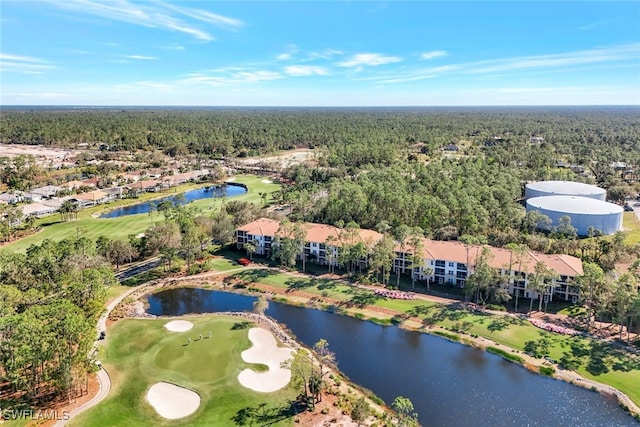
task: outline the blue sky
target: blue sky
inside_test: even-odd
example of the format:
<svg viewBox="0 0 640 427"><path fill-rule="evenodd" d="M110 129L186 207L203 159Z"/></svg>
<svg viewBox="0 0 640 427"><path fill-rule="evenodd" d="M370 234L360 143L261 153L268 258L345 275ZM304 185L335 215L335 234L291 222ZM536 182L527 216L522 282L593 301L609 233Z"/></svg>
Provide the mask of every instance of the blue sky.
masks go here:
<svg viewBox="0 0 640 427"><path fill-rule="evenodd" d="M237 106L590 105L640 104L640 2L559 2L515 1L469 2L261 1L41 0L0 0L0 104L5 105L186 105Z"/></svg>

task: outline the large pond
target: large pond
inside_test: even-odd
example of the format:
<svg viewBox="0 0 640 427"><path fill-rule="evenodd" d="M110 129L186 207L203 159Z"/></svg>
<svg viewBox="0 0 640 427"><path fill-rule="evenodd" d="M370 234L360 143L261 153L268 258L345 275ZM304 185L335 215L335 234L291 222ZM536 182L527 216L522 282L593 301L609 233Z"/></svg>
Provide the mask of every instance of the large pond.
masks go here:
<svg viewBox="0 0 640 427"><path fill-rule="evenodd" d="M188 191L180 195L183 197L177 196L171 196L115 209L105 213L100 216L102 218L115 218L123 216L136 214L149 213L152 208L152 204L156 206L164 201L170 201L179 204L185 204L199 199L229 197L245 194L247 191L246 187L238 184L226 184L210 186Z"/></svg>
<svg viewBox="0 0 640 427"><path fill-rule="evenodd" d="M639 426L628 414L619 408L615 400L576 386L534 374L495 355L429 335L408 331L395 327L386 327L336 314L271 302L266 314L285 324L304 345L311 346L321 338L326 339L337 357L340 370L356 383L369 389L389 403L399 395L411 398L423 426ZM226 311L251 311L255 298L236 294L192 288L179 288L148 295L148 313L156 315L177 315Z"/></svg>

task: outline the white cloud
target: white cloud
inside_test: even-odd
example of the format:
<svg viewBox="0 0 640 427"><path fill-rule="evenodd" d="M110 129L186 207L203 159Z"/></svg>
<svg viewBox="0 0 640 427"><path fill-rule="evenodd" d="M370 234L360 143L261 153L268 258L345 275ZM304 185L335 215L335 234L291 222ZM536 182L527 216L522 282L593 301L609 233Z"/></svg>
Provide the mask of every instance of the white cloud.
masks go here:
<svg viewBox="0 0 640 427"><path fill-rule="evenodd" d="M359 67L364 65L371 66L376 66L383 65L391 63L396 63L402 61L402 58L395 56L387 56L375 53L363 53L355 55L349 60L337 63L338 66L351 68L352 67Z"/></svg>
<svg viewBox="0 0 640 427"><path fill-rule="evenodd" d="M156 28L188 34L202 41L211 41L215 38L207 31L174 15L177 13L192 19L226 29L236 30L245 25L243 21L202 10L175 6L163 3L133 3L127 0L102 1L88 0L43 0L55 7L76 12L100 17L106 19L152 28Z"/></svg>
<svg viewBox="0 0 640 427"><path fill-rule="evenodd" d="M633 60L637 61L640 56L640 43L636 43L626 45L555 54L510 58L498 60L482 61L468 64L468 73L491 73L509 71L514 71L538 68L559 68L578 65L617 61L626 60Z"/></svg>
<svg viewBox="0 0 640 427"><path fill-rule="evenodd" d="M425 52L420 55L421 60L428 60L435 59L435 58L447 56L448 54L447 52L442 50L437 50L439 51L435 51Z"/></svg>
<svg viewBox="0 0 640 427"><path fill-rule="evenodd" d="M232 30L237 30L243 27L246 24L241 20L198 9L191 9L163 3L161 4L169 9L173 10L197 20L209 23L216 26Z"/></svg>
<svg viewBox="0 0 640 427"><path fill-rule="evenodd" d="M295 65L285 67L285 73L291 76L306 76L319 75L323 76L329 74L327 69L324 67L317 66Z"/></svg>
<svg viewBox="0 0 640 427"><path fill-rule="evenodd" d="M244 71L236 71L228 73L215 74L195 73L188 74L186 77L178 81L179 84L206 84L218 86L223 86L240 84L255 83L280 79L284 76L280 73L267 70Z"/></svg>
<svg viewBox="0 0 640 427"><path fill-rule="evenodd" d="M280 61L284 61L289 60L294 58L294 56L299 52L298 47L294 44L290 44L292 45L289 45L286 51L276 56L276 59Z"/></svg>
<svg viewBox="0 0 640 427"><path fill-rule="evenodd" d="M343 52L339 50L329 48L321 51L310 52L308 56L309 61L310 60L323 59L330 59L336 56L344 54L343 53Z"/></svg>
<svg viewBox="0 0 640 427"><path fill-rule="evenodd" d="M184 46L176 45L172 45L174 46L164 46L161 48L168 50L183 50L185 49Z"/></svg>
<svg viewBox="0 0 640 427"><path fill-rule="evenodd" d="M54 68L48 62L38 58L26 56L8 54L0 53L0 71L5 72L9 72L31 74L40 74L49 69Z"/></svg>
<svg viewBox="0 0 640 427"><path fill-rule="evenodd" d="M133 59L138 60L154 60L158 58L152 56L136 55L125 55L125 58Z"/></svg>
<svg viewBox="0 0 640 427"><path fill-rule="evenodd" d="M287 60L292 58L293 56L292 54L287 52L288 53L282 53L278 55L277 55L276 59L279 60Z"/></svg>

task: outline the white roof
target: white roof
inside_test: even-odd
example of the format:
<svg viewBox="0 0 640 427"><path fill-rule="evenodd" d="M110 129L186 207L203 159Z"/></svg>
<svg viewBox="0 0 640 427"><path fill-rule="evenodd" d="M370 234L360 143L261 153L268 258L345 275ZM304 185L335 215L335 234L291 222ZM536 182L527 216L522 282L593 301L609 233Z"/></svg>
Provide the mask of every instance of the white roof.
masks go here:
<svg viewBox="0 0 640 427"><path fill-rule="evenodd" d="M606 194L606 190L594 185L571 181L541 181L527 184L526 187L532 190L540 191L560 195L583 195Z"/></svg>
<svg viewBox="0 0 640 427"><path fill-rule="evenodd" d="M623 208L615 204L587 197L571 196L546 196L544 197L536 197L528 199L526 203L528 208L559 212L570 214L601 215L623 213Z"/></svg>

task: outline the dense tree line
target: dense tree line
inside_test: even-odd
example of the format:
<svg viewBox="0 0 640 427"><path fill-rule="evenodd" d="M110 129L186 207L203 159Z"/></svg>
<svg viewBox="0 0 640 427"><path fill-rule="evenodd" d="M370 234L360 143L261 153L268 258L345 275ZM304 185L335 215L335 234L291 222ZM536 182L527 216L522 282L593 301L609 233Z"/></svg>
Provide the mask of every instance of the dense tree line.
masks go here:
<svg viewBox="0 0 640 427"><path fill-rule="evenodd" d="M4 250L0 251L0 384L3 388L2 394L29 403L47 400L66 392L70 397L86 392L87 374L92 370L92 357L89 353L96 336L96 322L103 309L106 298L106 289L116 283L113 272L108 263L97 254L95 243L81 236L57 242L46 240L39 246L30 246L25 255Z"/></svg>
<svg viewBox="0 0 640 427"><path fill-rule="evenodd" d="M108 109L94 110L72 109L42 109L26 110L6 108L0 113L0 142L73 146L79 143L104 143L112 150L133 150L159 148L172 155L195 153L216 156L228 156L266 153L299 146L318 147L334 147L338 155L332 162L339 162L339 151L354 143L374 144L377 152L384 145L402 147L424 142L424 152L437 152L444 144L470 141L479 148L496 136L509 149L510 143L529 142L530 136L541 136L559 155L567 157L570 162L583 163L597 156L618 160L638 161L640 155L640 124L636 107L526 108L503 107L499 108L390 108L348 109L341 108L221 109Z"/></svg>

